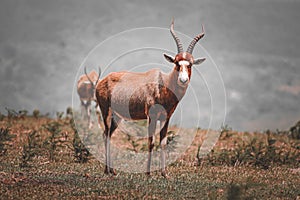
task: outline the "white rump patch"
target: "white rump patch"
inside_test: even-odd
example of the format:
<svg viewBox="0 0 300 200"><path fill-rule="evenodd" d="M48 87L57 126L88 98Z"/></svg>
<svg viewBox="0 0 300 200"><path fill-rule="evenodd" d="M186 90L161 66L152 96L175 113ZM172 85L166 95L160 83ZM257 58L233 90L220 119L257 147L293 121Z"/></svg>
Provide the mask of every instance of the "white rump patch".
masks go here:
<svg viewBox="0 0 300 200"><path fill-rule="evenodd" d="M185 65L186 66L191 64L187 61L185 60L184 60L180 61L179 60L179 65Z"/></svg>

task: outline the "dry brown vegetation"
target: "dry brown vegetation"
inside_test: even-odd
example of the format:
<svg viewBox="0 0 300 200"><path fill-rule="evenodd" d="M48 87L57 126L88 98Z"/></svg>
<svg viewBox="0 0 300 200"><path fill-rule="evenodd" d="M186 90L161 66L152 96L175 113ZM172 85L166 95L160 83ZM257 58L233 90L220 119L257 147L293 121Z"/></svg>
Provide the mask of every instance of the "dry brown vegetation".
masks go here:
<svg viewBox="0 0 300 200"><path fill-rule="evenodd" d="M104 168L103 164L93 157L80 141L69 110L67 116L63 117L62 113L57 113L57 120L41 116L36 110L33 116L27 116L27 112L12 112L7 116L2 115L0 123L0 199L21 199L62 198L72 199L87 198L112 199L116 198L123 199L185 199L189 198L196 199L295 199L300 197L300 141L285 132L275 133L268 131L261 133L236 132L227 127L224 128L217 143L209 154L203 157L197 156L199 148L206 137L207 131L199 129L192 143L183 155L168 167L170 179L161 177L159 172L154 172L150 179L145 174L127 173L119 171L117 176L108 176L103 174ZM117 132L113 138L113 142L133 152L140 152L145 150L146 141ZM177 127L171 127L169 132L170 144L177 139L176 133Z"/></svg>

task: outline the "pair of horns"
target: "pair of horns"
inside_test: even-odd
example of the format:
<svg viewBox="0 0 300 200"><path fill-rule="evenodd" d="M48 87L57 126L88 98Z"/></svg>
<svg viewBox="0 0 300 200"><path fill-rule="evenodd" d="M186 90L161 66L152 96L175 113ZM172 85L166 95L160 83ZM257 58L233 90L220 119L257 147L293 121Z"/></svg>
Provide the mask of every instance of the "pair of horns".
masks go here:
<svg viewBox="0 0 300 200"><path fill-rule="evenodd" d="M186 52L190 53L191 55L192 53L194 48L197 42L205 35L204 31L204 27L202 24L202 32L196 36L194 38L191 42L189 46L188 47ZM171 25L170 31L176 43L178 52L179 53L183 52L183 48L181 43L174 30L174 20L173 18Z"/></svg>
<svg viewBox="0 0 300 200"><path fill-rule="evenodd" d="M98 76L97 80L95 84L93 82L89 77L86 71L86 67L84 67L84 72L90 82L94 87L97 86L99 80L101 75L101 69L99 66L98 71Z"/></svg>

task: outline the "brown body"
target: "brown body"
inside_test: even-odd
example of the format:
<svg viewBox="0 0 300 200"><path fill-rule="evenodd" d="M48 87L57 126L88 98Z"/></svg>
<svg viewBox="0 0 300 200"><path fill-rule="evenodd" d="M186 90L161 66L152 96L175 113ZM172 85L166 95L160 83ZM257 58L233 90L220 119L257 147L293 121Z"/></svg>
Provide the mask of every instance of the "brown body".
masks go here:
<svg viewBox="0 0 300 200"><path fill-rule="evenodd" d="M176 42L178 49L178 53L174 58L164 54L167 60L175 65L173 69L170 73L166 74L157 69L153 69L147 72L141 73L127 72L127 71L111 73L100 81L96 88L96 98L100 107L105 127L104 135L106 154L106 164L105 173L115 173L113 169L110 157L110 138L122 118L135 120L148 119L148 141L149 149L147 169L147 174L150 174L150 169L152 152L154 145L154 135L157 121L160 121L160 131L161 159L161 170L163 176L166 176L165 165L165 150L167 143L167 137L166 137L169 121L179 102L184 95L188 86L191 76L191 68L193 64L199 64L205 60L204 58L195 60L192 55L192 50L195 44L204 34L196 36L189 47L187 52L183 52L182 47L174 32L172 21L171 32Z"/></svg>
<svg viewBox="0 0 300 200"><path fill-rule="evenodd" d="M166 74L157 69L153 69L144 73L120 72L115 72L110 74L100 81L96 88L96 97L99 103L101 110L106 111L109 107L113 107L113 112L126 119L138 120L148 118L148 112L150 107L156 104L162 105L170 116L185 92L186 88L180 87L176 87L177 76L178 72L174 71L170 74ZM156 116L159 118L165 118L168 116ZM161 115L163 114L157 113Z"/></svg>
<svg viewBox="0 0 300 200"><path fill-rule="evenodd" d="M80 77L77 83L77 92L79 96L81 103L81 113L84 119L87 119L89 127L90 129L92 125L91 119L90 121L91 109L91 105L92 101L95 101L97 103L96 99L95 98L95 86L98 80L99 80L100 73L99 71L99 76L96 71L92 71L88 74L86 74L86 70L85 69L85 74L81 76Z"/></svg>

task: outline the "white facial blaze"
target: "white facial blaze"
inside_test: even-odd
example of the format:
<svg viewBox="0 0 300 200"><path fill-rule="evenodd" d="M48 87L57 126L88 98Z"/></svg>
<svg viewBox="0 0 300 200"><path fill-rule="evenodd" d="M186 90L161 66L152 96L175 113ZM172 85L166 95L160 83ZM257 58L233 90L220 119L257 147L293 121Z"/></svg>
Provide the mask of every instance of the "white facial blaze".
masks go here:
<svg viewBox="0 0 300 200"><path fill-rule="evenodd" d="M86 105L88 101L86 100L82 100L84 105Z"/></svg>
<svg viewBox="0 0 300 200"><path fill-rule="evenodd" d="M184 60L180 61L179 60L179 65L183 65L188 66L190 63L188 61Z"/></svg>
<svg viewBox="0 0 300 200"><path fill-rule="evenodd" d="M189 78L187 68L186 70L186 65L187 67L190 63L188 61L182 60L184 61L179 61L179 65L182 66L182 71L180 71L179 76L179 81L184 84L188 82Z"/></svg>

